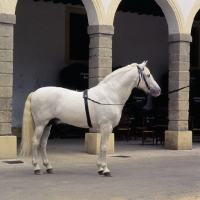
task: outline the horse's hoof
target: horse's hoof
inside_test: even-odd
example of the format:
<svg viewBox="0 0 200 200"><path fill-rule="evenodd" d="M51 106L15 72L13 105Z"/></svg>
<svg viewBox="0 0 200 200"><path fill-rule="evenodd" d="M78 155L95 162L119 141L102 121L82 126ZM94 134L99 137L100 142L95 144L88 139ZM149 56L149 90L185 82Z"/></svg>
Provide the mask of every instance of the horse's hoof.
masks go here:
<svg viewBox="0 0 200 200"><path fill-rule="evenodd" d="M98 170L99 175L103 175L103 170L99 171Z"/></svg>
<svg viewBox="0 0 200 200"><path fill-rule="evenodd" d="M52 169L47 169L47 171L46 169L47 173L52 174L54 174L54 170Z"/></svg>
<svg viewBox="0 0 200 200"><path fill-rule="evenodd" d="M102 174L107 177L112 177L111 173L110 172L106 172Z"/></svg>
<svg viewBox="0 0 200 200"><path fill-rule="evenodd" d="M34 171L35 175L42 175L43 174L41 170L39 169L35 170Z"/></svg>

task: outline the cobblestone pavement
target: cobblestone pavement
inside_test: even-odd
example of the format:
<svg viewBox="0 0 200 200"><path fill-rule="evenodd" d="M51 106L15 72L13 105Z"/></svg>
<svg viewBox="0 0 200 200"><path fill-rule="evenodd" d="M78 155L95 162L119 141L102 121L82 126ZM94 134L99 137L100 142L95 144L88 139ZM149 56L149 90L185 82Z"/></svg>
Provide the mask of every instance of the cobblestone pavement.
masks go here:
<svg viewBox="0 0 200 200"><path fill-rule="evenodd" d="M97 174L97 169L96 165L97 155L92 155L84 153L84 139L52 139L48 141L47 150L50 162L54 168L56 174L46 174L43 164L39 153L39 161L44 174L36 176L33 172L33 167L31 163L31 157L19 157L13 161L23 161L23 163L13 164L6 163L5 160L0 160L0 200L85 200L200 200L200 142L193 143L193 150L184 151L166 150L162 145L154 146L148 144L141 146L141 140L137 141L132 140L129 142L123 141L115 142L115 154L107 156L107 163L113 177L105 177Z"/></svg>

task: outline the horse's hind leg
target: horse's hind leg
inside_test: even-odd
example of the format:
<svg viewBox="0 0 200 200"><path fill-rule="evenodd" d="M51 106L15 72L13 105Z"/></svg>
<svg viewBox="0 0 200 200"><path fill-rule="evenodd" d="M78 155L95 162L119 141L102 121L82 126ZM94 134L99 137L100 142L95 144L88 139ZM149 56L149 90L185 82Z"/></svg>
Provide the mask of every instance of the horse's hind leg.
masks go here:
<svg viewBox="0 0 200 200"><path fill-rule="evenodd" d="M102 174L106 176L111 176L110 171L107 167L106 158L106 154L108 145L108 141L110 133L111 133L112 127L110 124L105 124L107 125L103 125L100 127L101 131L101 138L100 149L100 153L97 161L98 171L99 174Z"/></svg>
<svg viewBox="0 0 200 200"><path fill-rule="evenodd" d="M41 137L43 133L44 127L42 126L37 126L35 129L34 135L33 138L33 154L32 163L34 167L34 171L36 175L38 175L42 174L42 172L39 165L37 161L37 157L38 147L39 146Z"/></svg>
<svg viewBox="0 0 200 200"><path fill-rule="evenodd" d="M54 172L52 167L49 163L47 156L46 149L47 143L51 128L51 126L46 126L44 130L44 132L41 139L40 143L42 156L43 161L43 165L46 167L46 171L50 174L53 174Z"/></svg>

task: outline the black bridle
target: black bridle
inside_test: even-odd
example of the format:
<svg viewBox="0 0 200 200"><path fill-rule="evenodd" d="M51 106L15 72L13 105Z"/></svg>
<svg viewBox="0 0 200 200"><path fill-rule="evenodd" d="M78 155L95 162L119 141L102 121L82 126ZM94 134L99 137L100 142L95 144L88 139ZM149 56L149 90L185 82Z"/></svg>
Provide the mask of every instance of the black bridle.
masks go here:
<svg viewBox="0 0 200 200"><path fill-rule="evenodd" d="M143 70L138 66L137 65L139 76L139 80L137 86L138 88L141 81L142 83L142 79L144 81L148 89L150 90L150 88L146 80L144 73L143 74L144 68ZM150 73L149 75L146 76L150 77Z"/></svg>

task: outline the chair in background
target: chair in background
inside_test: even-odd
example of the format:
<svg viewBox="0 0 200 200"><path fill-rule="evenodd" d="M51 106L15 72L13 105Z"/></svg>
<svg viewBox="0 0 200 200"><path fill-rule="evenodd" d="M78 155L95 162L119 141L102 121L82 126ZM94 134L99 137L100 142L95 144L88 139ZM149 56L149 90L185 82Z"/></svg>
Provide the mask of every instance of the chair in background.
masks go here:
<svg viewBox="0 0 200 200"><path fill-rule="evenodd" d="M136 116L136 122L134 128L134 132L135 140L139 139L138 138L138 137L142 137L143 122L143 115L141 116Z"/></svg>
<svg viewBox="0 0 200 200"><path fill-rule="evenodd" d="M191 131L192 131L192 141L194 142L196 140L200 140L200 114L196 114L196 115L190 118L189 122L190 122L189 126Z"/></svg>
<svg viewBox="0 0 200 200"><path fill-rule="evenodd" d="M117 127L117 132L118 142L121 138L121 141L123 137L126 137L127 143L130 139L131 141L131 136L130 131L131 129L130 124L129 120L130 122L130 118L129 115L125 114L122 114L121 118Z"/></svg>
<svg viewBox="0 0 200 200"><path fill-rule="evenodd" d="M135 129L135 140L137 140L138 135L142 135L143 126L136 126Z"/></svg>
<svg viewBox="0 0 200 200"><path fill-rule="evenodd" d="M144 116L143 119L142 134L142 144L143 146L145 142L149 142L148 143L150 142L146 139L148 138L148 139L152 138L152 144L154 145L155 134L154 123L154 119L153 115L149 115L151 116Z"/></svg>
<svg viewBox="0 0 200 200"><path fill-rule="evenodd" d="M159 141L160 143L160 144L164 146L165 140L165 132L168 128L168 116L164 114L160 113L162 114L158 114L155 118L156 118L154 128L155 126L155 133L156 141L156 145L157 145Z"/></svg>

